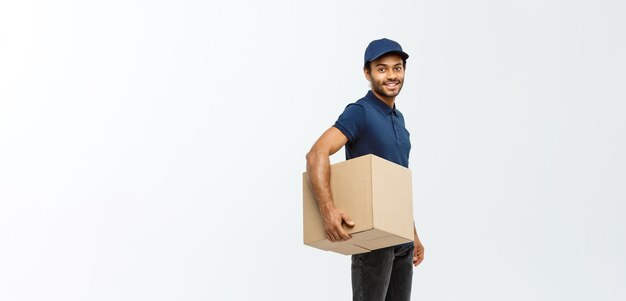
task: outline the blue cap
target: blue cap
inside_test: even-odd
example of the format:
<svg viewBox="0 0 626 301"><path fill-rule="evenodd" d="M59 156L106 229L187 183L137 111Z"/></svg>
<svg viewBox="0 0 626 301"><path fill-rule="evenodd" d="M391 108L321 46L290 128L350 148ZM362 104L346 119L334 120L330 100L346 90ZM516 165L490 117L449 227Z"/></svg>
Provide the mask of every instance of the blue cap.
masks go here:
<svg viewBox="0 0 626 301"><path fill-rule="evenodd" d="M366 49L364 59L364 65L368 64L367 63L376 59L387 53L396 53L400 55L404 60L408 59L409 55L403 51L400 44L390 39L383 38L381 39L372 41Z"/></svg>

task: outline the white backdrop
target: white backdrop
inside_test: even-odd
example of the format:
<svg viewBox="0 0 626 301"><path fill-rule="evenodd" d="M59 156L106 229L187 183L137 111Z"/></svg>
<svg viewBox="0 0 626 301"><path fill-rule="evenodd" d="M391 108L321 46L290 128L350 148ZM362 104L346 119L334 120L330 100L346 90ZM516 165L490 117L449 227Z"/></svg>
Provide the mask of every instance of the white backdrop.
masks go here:
<svg viewBox="0 0 626 301"><path fill-rule="evenodd" d="M410 55L404 89L396 101L411 131L416 225L426 248L426 260L415 270L413 299L422 300L624 300L626 276L626 188L626 120L626 58L626 4L622 1L317 1L3 1L0 5L0 300L350 300L349 257L305 247L301 241L301 174L305 164L304 155L318 136L333 123L346 104L363 96L369 87L361 72L363 51L370 40L386 36L399 41ZM343 150L331 159L343 161Z"/></svg>

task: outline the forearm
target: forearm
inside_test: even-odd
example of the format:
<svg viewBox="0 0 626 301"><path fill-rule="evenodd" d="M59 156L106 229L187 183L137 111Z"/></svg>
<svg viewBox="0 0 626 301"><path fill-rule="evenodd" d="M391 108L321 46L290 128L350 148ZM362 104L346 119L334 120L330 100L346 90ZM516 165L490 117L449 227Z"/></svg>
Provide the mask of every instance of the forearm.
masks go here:
<svg viewBox="0 0 626 301"><path fill-rule="evenodd" d="M331 127L318 139L306 156L307 163L306 167L311 189L319 207L321 213L325 220L330 218L331 213L336 211L333 200L330 184L330 161L329 157L336 152L347 143L347 137L335 127Z"/></svg>
<svg viewBox="0 0 626 301"><path fill-rule="evenodd" d="M321 213L324 214L334 207L334 206L330 184L330 160L328 155L312 150L312 151L307 154L307 173L312 191L317 202Z"/></svg>
<svg viewBox="0 0 626 301"><path fill-rule="evenodd" d="M326 238L332 242L350 239L350 236L342 228L344 223L350 227L354 227L354 222L340 209L335 207L332 197L332 193L330 185L330 162L329 157L332 153L326 149L314 146L310 152L306 155L307 163L307 172L311 189L317 202L323 220L324 228L326 232Z"/></svg>

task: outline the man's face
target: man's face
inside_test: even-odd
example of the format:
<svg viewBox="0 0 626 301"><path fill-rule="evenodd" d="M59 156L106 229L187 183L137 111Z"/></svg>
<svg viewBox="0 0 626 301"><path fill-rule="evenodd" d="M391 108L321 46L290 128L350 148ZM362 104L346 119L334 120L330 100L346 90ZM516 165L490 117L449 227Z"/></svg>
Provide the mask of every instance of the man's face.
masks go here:
<svg viewBox="0 0 626 301"><path fill-rule="evenodd" d="M402 88L404 76L404 69L402 57L397 54L388 54L370 62L370 71L365 69L365 75L368 81L370 81L372 90L381 100L393 101Z"/></svg>

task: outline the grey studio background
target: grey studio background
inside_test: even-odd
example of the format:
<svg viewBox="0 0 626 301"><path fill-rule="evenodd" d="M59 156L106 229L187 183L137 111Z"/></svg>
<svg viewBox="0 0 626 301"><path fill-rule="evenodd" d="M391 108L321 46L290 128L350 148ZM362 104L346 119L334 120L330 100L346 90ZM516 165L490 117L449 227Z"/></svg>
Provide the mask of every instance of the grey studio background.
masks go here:
<svg viewBox="0 0 626 301"><path fill-rule="evenodd" d="M625 167L626 36L623 1L436 1L1 1L0 6L0 300L350 300L349 258L303 246L301 239L301 174L305 165L304 155L316 138L333 123L346 104L360 98L369 87L361 72L363 51L370 40L386 36L399 41L410 55L404 89L396 103L405 115L413 144L410 163L413 173L416 224L426 249L426 260L415 270L413 300L624 300L626 276ZM343 161L343 150L331 159Z"/></svg>

